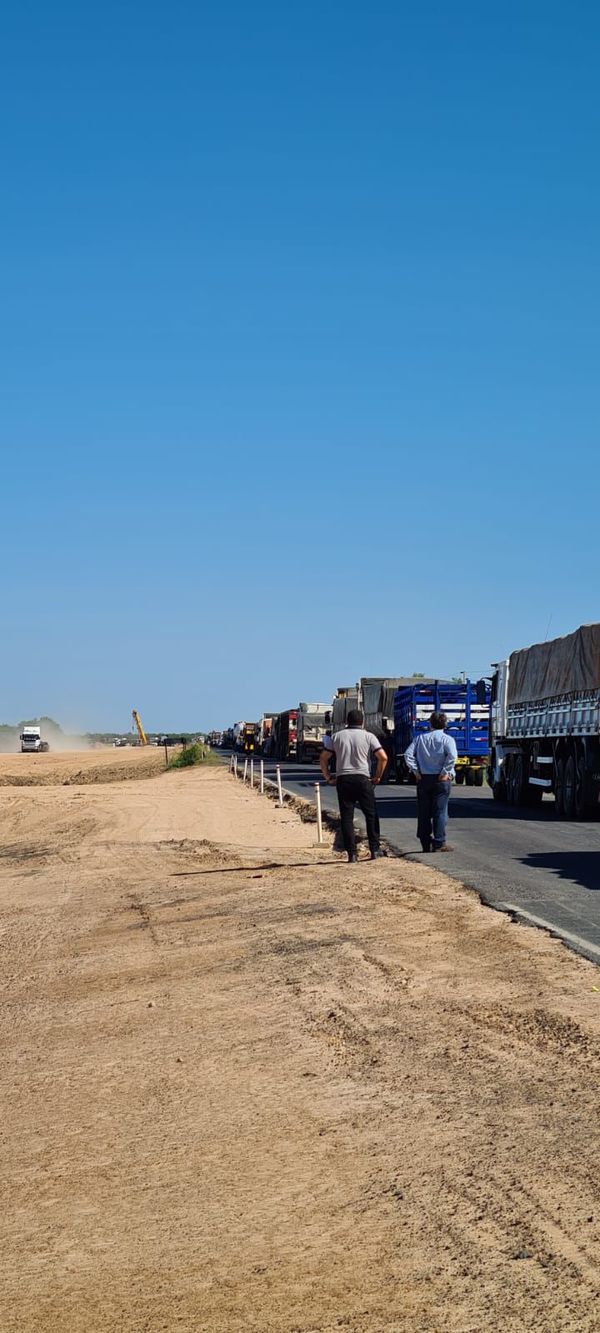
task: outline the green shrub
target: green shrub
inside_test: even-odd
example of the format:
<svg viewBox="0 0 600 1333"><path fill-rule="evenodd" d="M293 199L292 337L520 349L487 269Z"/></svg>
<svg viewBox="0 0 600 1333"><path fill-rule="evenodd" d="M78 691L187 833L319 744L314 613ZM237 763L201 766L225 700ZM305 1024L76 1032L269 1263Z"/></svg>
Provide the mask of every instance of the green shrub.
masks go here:
<svg viewBox="0 0 600 1333"><path fill-rule="evenodd" d="M200 764L217 762L216 758L209 747L201 743L197 742L187 746L176 754L170 761L168 765L169 769L179 769Z"/></svg>

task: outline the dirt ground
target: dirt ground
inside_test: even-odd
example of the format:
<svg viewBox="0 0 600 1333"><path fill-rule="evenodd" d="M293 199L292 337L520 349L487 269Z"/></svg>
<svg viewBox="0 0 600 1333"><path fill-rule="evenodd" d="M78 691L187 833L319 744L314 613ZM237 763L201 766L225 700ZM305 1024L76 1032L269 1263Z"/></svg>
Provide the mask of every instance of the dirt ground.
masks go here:
<svg viewBox="0 0 600 1333"><path fill-rule="evenodd" d="M111 747L69 752L32 754L0 754L0 786L37 786L56 785L60 783L78 785L154 776L165 769L165 752L163 747L148 746L142 749L133 747L115 748ZM170 757L178 752L179 747L175 747L168 752Z"/></svg>
<svg viewBox="0 0 600 1333"><path fill-rule="evenodd" d="M161 774L151 781L7 788L0 793L0 939L2 954L0 1025L2 1172L0 1328L24 1333L248 1333L597 1333L600 1283L599 1036L600 972L543 935L508 922L434 869L399 860L350 866L314 845L315 827L241 787L220 768Z"/></svg>

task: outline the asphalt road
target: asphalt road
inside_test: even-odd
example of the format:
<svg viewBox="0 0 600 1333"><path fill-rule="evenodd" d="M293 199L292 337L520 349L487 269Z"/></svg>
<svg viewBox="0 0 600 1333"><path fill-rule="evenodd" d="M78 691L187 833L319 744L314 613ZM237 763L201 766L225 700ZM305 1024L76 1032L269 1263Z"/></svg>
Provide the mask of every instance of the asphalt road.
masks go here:
<svg viewBox="0 0 600 1333"><path fill-rule="evenodd" d="M494 803L489 788L453 787L450 803L449 839L456 850L439 858L440 869L477 891L488 904L513 913L525 922L552 930L579 952L600 964L600 822L578 823L555 820L553 799L547 797L536 810L505 808ZM382 835L395 850L427 862L431 859L421 853L416 837L416 806L415 787L391 784L378 787L377 795ZM311 801L315 799L315 782L321 777L317 768L285 762L281 767L284 788ZM337 814L336 789L322 785L322 807ZM265 774L274 779L275 765L265 760Z"/></svg>

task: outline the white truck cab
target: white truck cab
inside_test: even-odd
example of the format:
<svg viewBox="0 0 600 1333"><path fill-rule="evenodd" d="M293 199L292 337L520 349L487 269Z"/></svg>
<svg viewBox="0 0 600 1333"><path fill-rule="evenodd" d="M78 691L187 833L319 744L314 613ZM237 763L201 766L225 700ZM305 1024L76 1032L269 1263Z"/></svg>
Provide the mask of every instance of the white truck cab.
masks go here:
<svg viewBox="0 0 600 1333"><path fill-rule="evenodd" d="M50 749L48 743L42 740L41 733L41 728L38 726L24 726L20 737L22 753L35 753L46 752Z"/></svg>

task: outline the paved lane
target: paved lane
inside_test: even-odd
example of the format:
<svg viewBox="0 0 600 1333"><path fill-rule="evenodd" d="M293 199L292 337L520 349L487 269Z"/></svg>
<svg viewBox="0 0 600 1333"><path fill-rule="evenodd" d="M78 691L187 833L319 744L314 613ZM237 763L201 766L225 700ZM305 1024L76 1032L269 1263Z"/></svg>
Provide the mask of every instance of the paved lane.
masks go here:
<svg viewBox="0 0 600 1333"><path fill-rule="evenodd" d="M449 838L456 851L438 859L444 871L475 889L491 905L515 912L533 924L545 924L593 961L600 962L600 823L572 823L555 820L553 800L545 798L538 810L511 810L494 803L489 789L454 787L451 796ZM391 784L378 788L377 796L383 837L397 850L423 860L416 837L416 803L414 787ZM287 790L314 801L314 783L321 776L316 768L289 763L282 765L282 779ZM323 807L337 813L336 790L323 786L322 795ZM274 778L274 764L266 762L266 773Z"/></svg>

